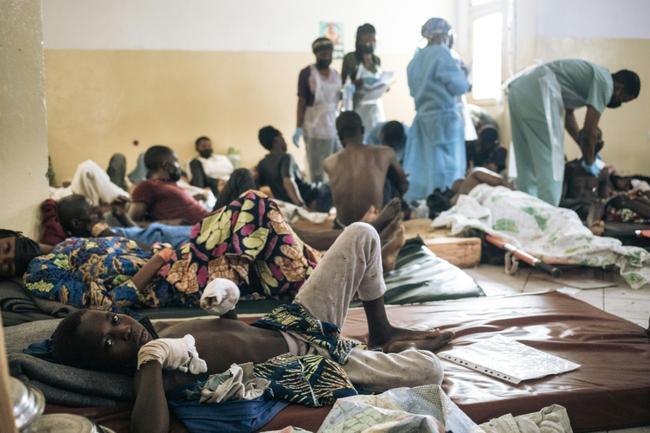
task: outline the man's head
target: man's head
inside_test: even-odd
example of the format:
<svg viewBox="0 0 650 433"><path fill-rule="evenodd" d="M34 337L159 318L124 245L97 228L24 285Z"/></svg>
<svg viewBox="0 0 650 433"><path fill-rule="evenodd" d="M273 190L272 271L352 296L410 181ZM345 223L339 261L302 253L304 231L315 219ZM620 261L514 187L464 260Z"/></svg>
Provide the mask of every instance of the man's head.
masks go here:
<svg viewBox="0 0 650 433"><path fill-rule="evenodd" d="M218 198L218 201L215 207L215 210L227 205L236 200L237 200L240 195L249 190L257 188L252 173L247 168L237 168L231 175Z"/></svg>
<svg viewBox="0 0 650 433"><path fill-rule="evenodd" d="M158 145L154 145L145 151L144 159L144 163L148 171L148 177L155 175L159 178L166 180L170 180L174 182L180 180L182 173L175 154L172 149L166 146Z"/></svg>
<svg viewBox="0 0 650 433"><path fill-rule="evenodd" d="M451 208L451 204L450 200L453 194L449 189L443 191L439 189L435 189L433 193L427 197L426 202L427 206L429 209L429 218L434 219L443 212Z"/></svg>
<svg viewBox="0 0 650 433"><path fill-rule="evenodd" d="M444 45L450 48L453 46L453 33L451 25L443 18L435 17L428 20L421 28L421 34L426 40L427 38L428 45Z"/></svg>
<svg viewBox="0 0 650 433"><path fill-rule="evenodd" d="M88 369L129 373L135 371L138 351L143 345L153 338L144 326L134 319L127 315L97 310L80 310L67 317L58 325L51 338L52 342L52 354L57 361L70 366Z"/></svg>
<svg viewBox="0 0 650 433"><path fill-rule="evenodd" d="M211 140L206 136L201 136L195 140L195 148L197 152L202 157L207 159L212 155L213 151Z"/></svg>
<svg viewBox="0 0 650 433"><path fill-rule="evenodd" d="M312 44L312 50L316 58L316 69L323 70L329 68L332 61L333 49L333 45L332 41L328 38L324 37L318 37Z"/></svg>
<svg viewBox="0 0 650 433"><path fill-rule="evenodd" d="M61 224L68 235L79 237L88 237L92 236L91 230L93 225L99 220L98 216L90 201L84 196L78 194L74 194L63 198L57 203L57 211Z"/></svg>
<svg viewBox="0 0 650 433"><path fill-rule="evenodd" d="M499 146L499 132L494 126L490 125L484 125L478 132L477 145L478 151L490 151L494 149Z"/></svg>
<svg viewBox="0 0 650 433"><path fill-rule="evenodd" d="M355 45L357 54L373 54L375 49L376 43L376 32L374 26L368 23L362 25L357 28L356 39Z"/></svg>
<svg viewBox="0 0 650 433"><path fill-rule="evenodd" d="M402 123L398 121L388 121L382 128L380 132L380 136L381 144L388 146L392 148L397 152L405 147L406 140L406 136L405 129Z"/></svg>
<svg viewBox="0 0 650 433"><path fill-rule="evenodd" d="M640 78L635 72L623 69L611 75L614 83L614 88L611 99L607 105L608 108L616 108L620 107L622 103L625 103L637 98L640 92Z"/></svg>
<svg viewBox="0 0 650 433"><path fill-rule="evenodd" d="M42 254L40 247L38 243L22 235L22 233L10 230L0 229L0 279L5 278L20 277L26 272L29 262L34 258Z"/></svg>
<svg viewBox="0 0 650 433"><path fill-rule="evenodd" d="M364 129L362 121L359 115L353 111L345 111L340 114L336 120L336 126L338 135L341 142L345 147L347 140L358 138L361 142L364 133Z"/></svg>
<svg viewBox="0 0 650 433"><path fill-rule="evenodd" d="M287 145L280 131L272 126L265 126L259 130L258 135L258 139L260 143L263 147L269 151L273 151L283 153L287 151Z"/></svg>

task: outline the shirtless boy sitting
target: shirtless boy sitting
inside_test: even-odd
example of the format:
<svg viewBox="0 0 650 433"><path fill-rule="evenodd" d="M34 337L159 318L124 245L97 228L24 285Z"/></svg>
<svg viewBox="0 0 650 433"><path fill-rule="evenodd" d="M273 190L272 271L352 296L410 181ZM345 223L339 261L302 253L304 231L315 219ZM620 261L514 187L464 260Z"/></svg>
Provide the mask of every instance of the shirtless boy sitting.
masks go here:
<svg viewBox="0 0 650 433"><path fill-rule="evenodd" d="M394 150L387 146L367 146L363 144L364 130L360 116L351 110L340 114L336 122L338 134L344 149L328 157L324 162L324 169L329 178L332 192L334 205L337 211L336 221L339 226L344 227L354 222L361 220L368 209L372 206L378 209L382 208L384 185L389 170L395 176L394 183L398 188L401 195L408 189L408 181L396 158Z"/></svg>
<svg viewBox="0 0 650 433"><path fill-rule="evenodd" d="M262 322L252 326L240 321L222 318L207 320L188 320L159 330L159 336L173 340L153 340L146 328L128 316L104 311L83 310L63 320L52 336L53 354L60 362L78 367L135 373L136 398L131 417L131 432L168 432L169 420L166 392L180 385L196 381L197 376L175 370L163 369L163 365L174 368L168 353L183 353L184 335L194 336L199 357L206 361L208 374L224 372L233 363L262 363L278 355L289 353L298 356L317 353L338 363L353 384L377 392L396 387L441 384L443 373L439 360L432 352L447 344L454 335L450 332L408 330L392 326L387 318L383 298L386 287L383 279L379 236L373 227L364 223L355 223L347 228L334 244L297 295L293 304L284 307L283 312L289 316L319 323L321 330L327 321L339 329L344 322L350 301L356 293L363 304L369 329L368 346L382 351L373 351L342 344L336 331L314 338L314 334L275 326L273 313ZM151 359L152 345L165 345L157 358ZM338 341L325 348L323 342L333 338ZM279 322L276 318L275 325L299 322L291 320Z"/></svg>

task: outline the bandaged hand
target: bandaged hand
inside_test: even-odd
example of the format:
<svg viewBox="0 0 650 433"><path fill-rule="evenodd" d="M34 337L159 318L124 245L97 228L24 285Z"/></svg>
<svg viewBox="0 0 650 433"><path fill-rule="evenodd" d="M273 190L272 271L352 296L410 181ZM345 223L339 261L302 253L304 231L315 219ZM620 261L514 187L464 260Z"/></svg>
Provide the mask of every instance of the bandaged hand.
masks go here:
<svg viewBox="0 0 650 433"><path fill-rule="evenodd" d="M144 364L151 361L157 361L162 365L163 369L172 370L178 370L182 372L189 372L193 374L198 374L207 372L207 365L205 361L199 357L195 344L195 338L191 335L187 334L182 338L162 338L151 341L142 346L138 353L138 359L137 368L139 369Z"/></svg>
<svg viewBox="0 0 650 433"><path fill-rule="evenodd" d="M205 288L200 299L200 307L211 314L215 314L220 316L234 309L240 297L240 292L237 286L231 280L220 278L216 278L209 283Z"/></svg>

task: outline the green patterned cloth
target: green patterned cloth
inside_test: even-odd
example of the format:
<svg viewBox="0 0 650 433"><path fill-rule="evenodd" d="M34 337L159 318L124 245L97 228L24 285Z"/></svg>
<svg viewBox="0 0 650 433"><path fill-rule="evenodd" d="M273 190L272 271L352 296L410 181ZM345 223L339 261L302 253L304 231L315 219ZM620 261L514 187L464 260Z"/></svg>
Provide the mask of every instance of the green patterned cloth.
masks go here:
<svg viewBox="0 0 650 433"><path fill-rule="evenodd" d="M621 275L632 288L638 289L650 283L650 253L641 248L622 245L620 240L613 238L595 236L581 221L577 214L572 210L555 207L535 197L519 191L515 191L502 187L493 187L486 185L478 185L467 195L461 195L454 207L440 215L432 222L435 227L451 227L451 234L455 235L467 228L474 228L498 236L549 264L581 265L593 267L617 266Z"/></svg>
<svg viewBox="0 0 650 433"><path fill-rule="evenodd" d="M313 316L299 303L293 303L280 306L276 308L270 313L254 323L253 326L282 331L286 332L290 331L298 333L301 337L311 345L325 349L329 354L333 360L341 364L345 363L350 352L354 347L361 346L361 343L340 337L340 330L337 325L319 320Z"/></svg>
<svg viewBox="0 0 650 433"><path fill-rule="evenodd" d="M333 404L337 399L358 394L356 390L350 381L345 372L339 364L320 355L315 354L311 355L297 356L289 354L283 354L275 357L263 363L254 365L254 376L269 380L270 384L267 390L269 397L285 400L292 403L315 407Z"/></svg>

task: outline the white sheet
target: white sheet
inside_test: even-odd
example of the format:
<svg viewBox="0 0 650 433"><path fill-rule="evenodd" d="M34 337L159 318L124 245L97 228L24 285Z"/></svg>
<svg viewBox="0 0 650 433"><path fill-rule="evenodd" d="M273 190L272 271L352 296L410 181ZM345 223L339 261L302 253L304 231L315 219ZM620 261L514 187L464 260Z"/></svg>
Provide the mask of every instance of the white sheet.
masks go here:
<svg viewBox="0 0 650 433"><path fill-rule="evenodd" d="M621 275L632 288L638 289L650 283L650 253L641 248L624 246L618 239L594 236L582 223L576 213L569 209L557 208L523 192L510 190L504 187L493 187L486 185L478 185L467 195L460 196L455 206L439 215L433 222L433 227L450 227L452 236L470 227L498 236L551 264L569 264L595 267L618 266Z"/></svg>

